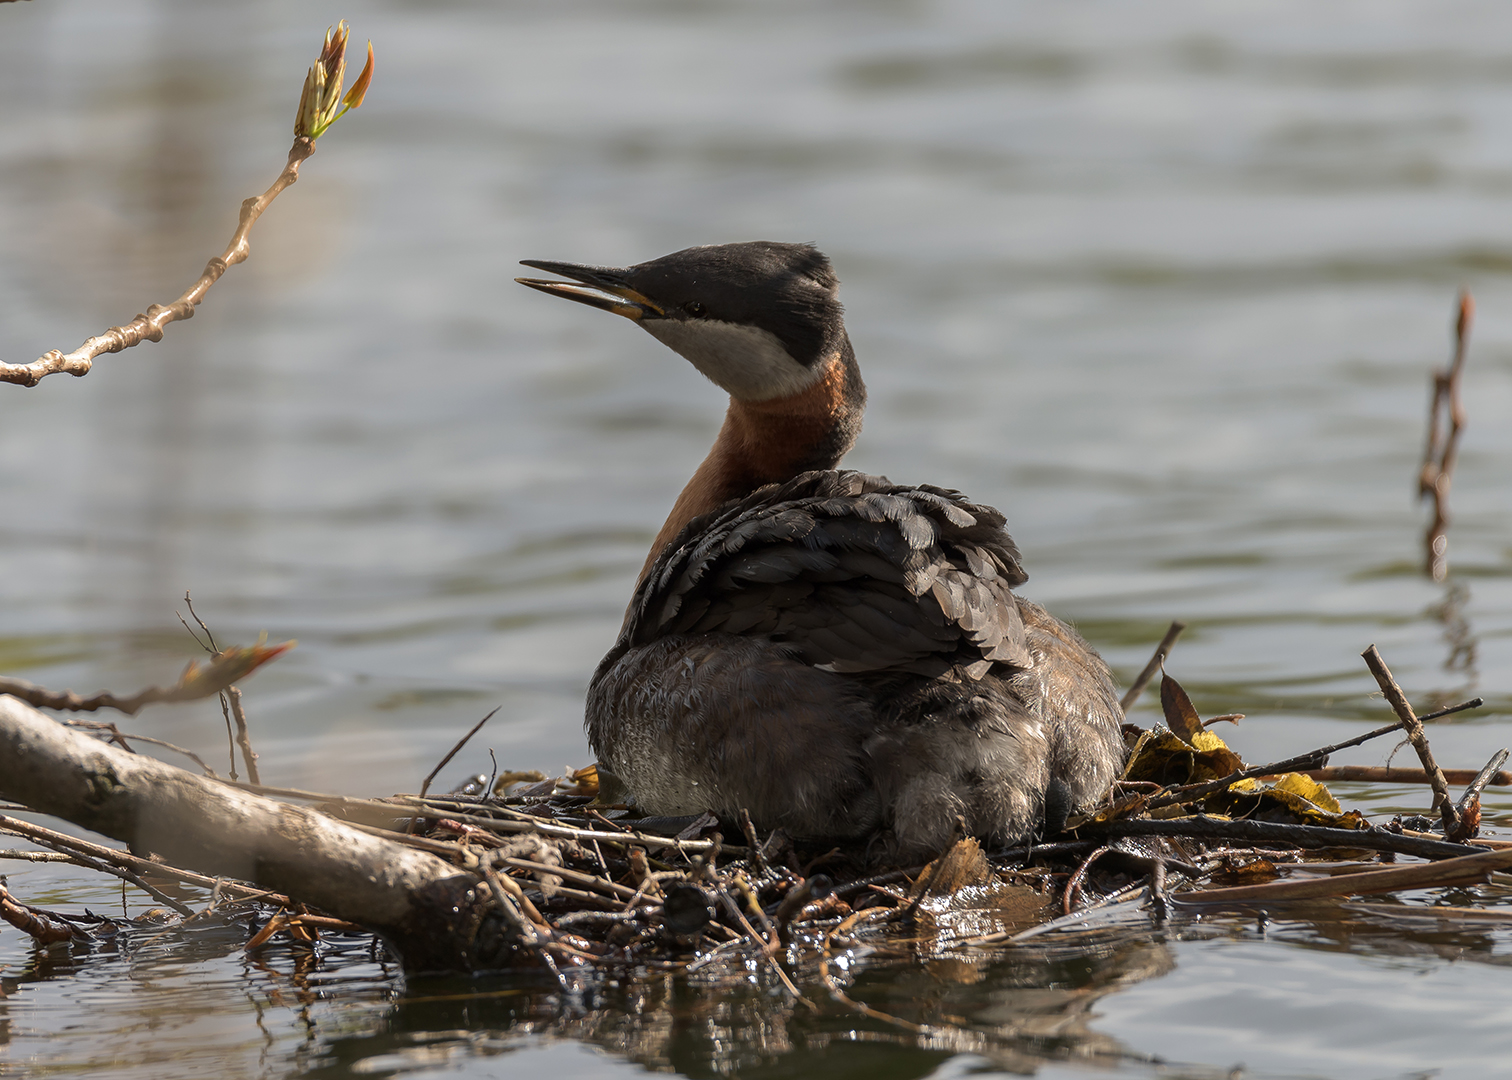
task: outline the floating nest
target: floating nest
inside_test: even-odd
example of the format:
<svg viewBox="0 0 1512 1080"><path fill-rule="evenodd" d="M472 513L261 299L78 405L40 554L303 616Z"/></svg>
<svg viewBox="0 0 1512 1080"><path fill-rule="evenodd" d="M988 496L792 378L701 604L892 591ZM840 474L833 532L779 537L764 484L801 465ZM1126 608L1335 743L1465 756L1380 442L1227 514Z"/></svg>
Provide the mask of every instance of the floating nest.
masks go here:
<svg viewBox="0 0 1512 1080"><path fill-rule="evenodd" d="M799 1002L808 1003L788 969L813 964L830 997L868 1015L910 1026L847 997L843 958L860 947L870 956L938 957L956 950L1010 946L1045 937L1164 922L1179 910L1258 909L1280 902L1479 883L1512 865L1512 842L1476 841L1481 788L1512 779L1498 772L1505 750L1471 779L1462 798L1436 797L1437 815L1372 825L1357 811L1343 809L1325 785L1329 753L1405 728L1427 765L1433 763L1421 725L1397 690L1398 723L1280 762L1250 767L1209 728L1198 715L1178 682L1163 675L1160 692L1166 723L1147 730L1126 724L1129 763L1095 811L1070 820L1061 834L990 852L963 834L926 866L878 867L860 849L802 844L779 830L763 834L748 819L723 823L711 814L676 819L644 817L614 796L592 766L555 780L528 773L476 779L451 794L358 799L259 786L258 793L303 801L360 829L439 855L484 882L509 934L511 967L541 971L567 988L574 971L680 972L765 969ZM214 881L208 908L162 891L174 882L205 885L207 879L10 818L0 818L0 828L55 850L54 857L125 877L166 903L136 920L58 913L21 903L0 889L0 916L42 942L88 941L146 927L156 932L211 920L243 926L250 951L281 937L309 943L326 934L366 931L245 883ZM1449 780L1436 766L1381 778L1431 781L1437 793ZM1396 688L1382 663L1383 687Z"/></svg>

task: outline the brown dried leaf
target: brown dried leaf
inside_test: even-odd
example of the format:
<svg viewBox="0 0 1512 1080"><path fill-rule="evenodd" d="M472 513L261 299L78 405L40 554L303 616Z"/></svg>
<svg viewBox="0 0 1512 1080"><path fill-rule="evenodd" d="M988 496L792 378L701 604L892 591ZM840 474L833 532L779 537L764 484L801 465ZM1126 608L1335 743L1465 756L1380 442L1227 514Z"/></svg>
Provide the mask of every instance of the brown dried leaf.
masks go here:
<svg viewBox="0 0 1512 1080"><path fill-rule="evenodd" d="M1275 822L1319 825L1338 828L1363 828L1367 823L1357 811L1344 812L1337 800L1322 783L1298 773L1288 773L1276 778L1269 786L1253 778L1237 782L1224 791L1210 796L1203 804L1208 811L1238 818Z"/></svg>
<svg viewBox="0 0 1512 1080"><path fill-rule="evenodd" d="M1204 730L1202 722L1185 691L1176 680L1163 673L1161 683L1161 703L1167 725L1172 732L1188 743L1193 743L1197 733Z"/></svg>

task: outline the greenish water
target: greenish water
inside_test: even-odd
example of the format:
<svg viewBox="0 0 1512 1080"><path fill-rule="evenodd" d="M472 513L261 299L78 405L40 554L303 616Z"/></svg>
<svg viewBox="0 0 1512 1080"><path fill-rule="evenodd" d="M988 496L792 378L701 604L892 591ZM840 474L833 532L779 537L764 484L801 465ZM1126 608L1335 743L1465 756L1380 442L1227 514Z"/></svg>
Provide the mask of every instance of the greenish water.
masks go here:
<svg viewBox="0 0 1512 1080"><path fill-rule="evenodd" d="M324 25L343 15L378 48L378 78L363 110L343 120L253 234L253 255L160 343L101 359L89 377L0 390L0 671L62 688L127 690L171 680L196 650L173 616L186 588L222 639L299 638L301 647L246 684L265 778L280 784L363 794L413 789L463 730L498 704L487 741L504 767L556 769L588 760L579 724L586 677L614 634L645 547L718 426L721 396L646 334L513 285L520 257L626 264L696 243L758 238L814 240L833 257L872 402L853 467L951 486L1005 509L1032 576L1025 593L1074 621L1127 678L1174 617L1192 624L1170 663L1202 711L1250 715L1230 740L1249 760L1271 759L1353 736L1385 715L1358 654L1373 642L1424 707L1481 693L1491 705L1432 732L1440 761L1475 768L1512 737L1512 17L1497 3L1220 6L954 2L769 2L198 4L184 0L0 3L0 357L27 362L176 296L230 237L239 200L264 189L282 163L300 80ZM799 1016L755 974L745 990L606 986L566 1003L532 985L405 985L357 945L247 959L231 937L53 957L0 931L0 1070L133 1076L619 1074L644 1065L695 1075L1102 1075L1336 1077L1490 1076L1505 1062L1508 935L1311 912L1258 927L1237 917L1115 936L1089 953L858 965L855 995L950 1030L912 1037L837 1012ZM1455 289L1477 297L1447 586L1416 573L1424 511L1412 498L1430 368L1445 362ZM118 910L120 891L83 874L15 863L10 887L33 903ZM149 711L132 728L215 755L225 740L214 703ZM1379 786L1340 791L1375 814L1423 805L1420 791ZM1391 748L1370 744L1335 762L1379 765ZM489 768L482 747L438 782ZM1496 795L1488 816L1512 825L1512 797Z"/></svg>

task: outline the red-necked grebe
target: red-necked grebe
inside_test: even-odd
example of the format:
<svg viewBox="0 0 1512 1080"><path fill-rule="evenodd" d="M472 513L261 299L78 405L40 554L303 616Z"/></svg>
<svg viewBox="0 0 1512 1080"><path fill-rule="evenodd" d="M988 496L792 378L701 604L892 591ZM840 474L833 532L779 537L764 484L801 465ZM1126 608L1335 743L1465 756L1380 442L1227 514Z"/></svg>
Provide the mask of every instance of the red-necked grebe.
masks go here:
<svg viewBox="0 0 1512 1080"><path fill-rule="evenodd" d="M731 394L727 415L712 449L681 493L652 546L618 639L592 677L586 708L587 737L604 767L625 783L643 811L669 815L711 810L727 819L747 808L757 824L802 838L881 839L896 859L930 856L948 842L961 817L970 833L994 843L1015 843L1099 799L1123 764L1122 713L1108 667L1072 629L1011 591L1027 579L1001 513L943 488L904 485L836 467L859 434L866 392L843 322L835 275L826 257L809 245L755 242L692 248L623 269L526 260L570 282L519 278L524 285L627 316Z"/></svg>

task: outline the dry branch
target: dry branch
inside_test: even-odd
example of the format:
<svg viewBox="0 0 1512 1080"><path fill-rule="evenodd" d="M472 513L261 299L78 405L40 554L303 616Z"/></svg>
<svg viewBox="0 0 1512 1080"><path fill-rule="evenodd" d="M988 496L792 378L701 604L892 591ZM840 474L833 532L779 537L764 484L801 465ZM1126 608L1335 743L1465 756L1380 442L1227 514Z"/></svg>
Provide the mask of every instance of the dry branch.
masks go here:
<svg viewBox="0 0 1512 1080"><path fill-rule="evenodd" d="M1331 766L1323 768L1304 770L1304 775L1324 783L1345 782L1420 784L1430 783L1430 779L1424 770L1383 766ZM1450 785L1470 784L1479 774L1474 770L1463 769L1440 770ZM1512 772L1498 771L1489 776L1487 783L1493 786L1512 786Z"/></svg>
<svg viewBox="0 0 1512 1080"><path fill-rule="evenodd" d="M1229 840L1252 844L1286 844L1305 849L1339 848L1382 851L1437 860L1481 853L1484 848L1393 833L1378 829L1350 829L1195 816L1172 819L1123 819L1085 827L1079 831L1096 838L1128 836L1155 836Z"/></svg>
<svg viewBox="0 0 1512 1080"><path fill-rule="evenodd" d="M63 722L76 729L95 732L109 735L108 741L126 750L131 751L130 743L134 741L159 746L187 757L194 761L205 775L213 778L217 776L214 770L195 753L188 749L158 738L120 731L115 723L106 721L84 720L68 720Z"/></svg>
<svg viewBox="0 0 1512 1080"><path fill-rule="evenodd" d="M241 898L264 898L274 903L289 904L289 898L268 890L253 888L212 876L198 874L100 845L15 818L0 816L0 833L13 835L50 848L65 858L85 864L103 864L123 870L162 876L184 883L234 894Z"/></svg>
<svg viewBox="0 0 1512 1080"><path fill-rule="evenodd" d="M1472 779L1456 805L1457 809L1462 815L1470 805L1479 799L1481 793L1487 785L1493 782L1496 777L1505 777L1506 773L1499 771L1507 759L1510 752L1506 749L1499 749Z"/></svg>

